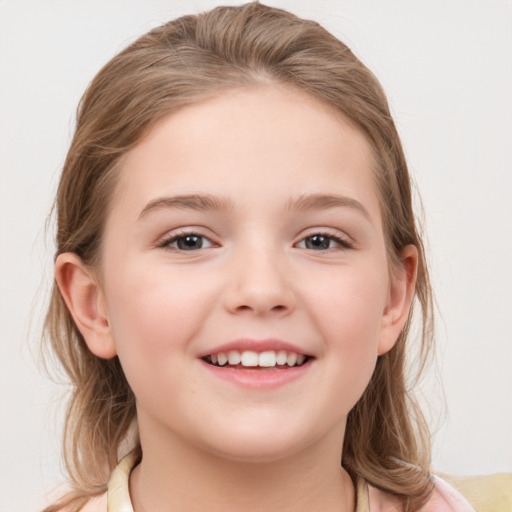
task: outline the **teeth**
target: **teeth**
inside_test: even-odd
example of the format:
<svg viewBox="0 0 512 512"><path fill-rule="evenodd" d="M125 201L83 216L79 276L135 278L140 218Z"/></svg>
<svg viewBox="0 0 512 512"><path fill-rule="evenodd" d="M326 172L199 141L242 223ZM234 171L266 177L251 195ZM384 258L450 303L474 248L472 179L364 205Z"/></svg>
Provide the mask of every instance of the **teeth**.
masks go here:
<svg viewBox="0 0 512 512"><path fill-rule="evenodd" d="M274 351L267 351L259 354L259 366L264 367L274 367L276 364L276 355Z"/></svg>
<svg viewBox="0 0 512 512"><path fill-rule="evenodd" d="M282 350L278 352L276 358L276 363L279 365L285 365L287 361L287 352L283 350Z"/></svg>
<svg viewBox="0 0 512 512"><path fill-rule="evenodd" d="M258 356L257 352L249 351L244 351L241 355L241 364L245 367L253 367L258 366L259 359Z"/></svg>
<svg viewBox="0 0 512 512"><path fill-rule="evenodd" d="M233 350L228 353L228 361L230 365L238 365L241 361L241 356L239 352Z"/></svg>
<svg viewBox="0 0 512 512"><path fill-rule="evenodd" d="M225 365L227 363L228 359L227 355L224 353L222 352L217 355L218 363L221 366Z"/></svg>
<svg viewBox="0 0 512 512"><path fill-rule="evenodd" d="M287 357L287 362L288 366L293 366L296 364L297 360L297 354L292 352L293 353L289 353Z"/></svg>
<svg viewBox="0 0 512 512"><path fill-rule="evenodd" d="M303 365L306 360L306 355L292 352L287 352L283 350L277 351L270 350L258 353L259 352L249 350L240 352L236 350L232 350L226 353L224 352L209 355L209 360L213 365L223 366L227 364L234 366L241 365L245 367L274 367L277 365L282 366L286 365L290 367Z"/></svg>

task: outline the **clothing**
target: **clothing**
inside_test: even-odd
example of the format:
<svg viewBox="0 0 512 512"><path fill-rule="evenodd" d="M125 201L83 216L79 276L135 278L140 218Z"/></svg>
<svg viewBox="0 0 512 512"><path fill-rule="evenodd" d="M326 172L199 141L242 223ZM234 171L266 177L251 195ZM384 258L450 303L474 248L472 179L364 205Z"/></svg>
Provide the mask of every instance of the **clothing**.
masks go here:
<svg viewBox="0 0 512 512"><path fill-rule="evenodd" d="M434 476L435 489L428 503L422 508L422 512L512 512L512 474L497 474L488 476L463 477ZM112 474L108 487L108 492L90 501L82 512L133 512L129 492L128 484L130 472L138 461L137 455L132 453L128 455L121 461ZM396 512L393 501L388 494L370 486L365 481L359 480L357 487L357 505L356 512Z"/></svg>

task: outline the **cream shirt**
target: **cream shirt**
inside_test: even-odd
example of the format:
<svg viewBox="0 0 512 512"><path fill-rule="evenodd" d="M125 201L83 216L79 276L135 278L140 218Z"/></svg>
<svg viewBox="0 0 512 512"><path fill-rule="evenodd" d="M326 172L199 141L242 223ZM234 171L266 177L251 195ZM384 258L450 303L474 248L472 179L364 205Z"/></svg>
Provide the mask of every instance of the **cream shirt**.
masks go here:
<svg viewBox="0 0 512 512"><path fill-rule="evenodd" d="M433 476L435 486L433 494L426 505L422 508L421 512L512 512L512 475L505 474L486 476L462 478ZM113 472L106 493L89 501L82 512L133 512L129 491L129 474L137 462L137 454L128 454L119 464ZM360 480L357 487L357 505L356 512L397 512L396 503L388 494L370 486L365 481Z"/></svg>

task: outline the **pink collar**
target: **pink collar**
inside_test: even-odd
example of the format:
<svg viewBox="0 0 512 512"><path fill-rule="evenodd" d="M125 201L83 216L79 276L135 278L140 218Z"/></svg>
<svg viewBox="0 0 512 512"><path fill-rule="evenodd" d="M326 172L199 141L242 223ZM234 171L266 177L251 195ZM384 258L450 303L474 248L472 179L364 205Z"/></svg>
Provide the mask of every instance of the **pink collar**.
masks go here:
<svg viewBox="0 0 512 512"><path fill-rule="evenodd" d="M469 502L454 488L444 480L436 475L432 475L432 479L434 484L434 490L429 500L420 511L422 512L476 512ZM358 487L358 504L356 512L400 512L399 506L397 500L391 495L373 487L363 481Z"/></svg>
<svg viewBox="0 0 512 512"><path fill-rule="evenodd" d="M129 491L129 476L133 468L139 461L139 455L133 452L123 459L112 473L108 486L107 498L108 502L108 512L133 512ZM427 504L422 508L421 512L477 512L460 493L440 477L433 475L434 489L433 493ZM391 495L371 486L364 480L359 480L357 487L357 508L355 512L400 512L397 501ZM105 501L101 500L100 509L104 510L102 505ZM90 512L101 510L93 507Z"/></svg>

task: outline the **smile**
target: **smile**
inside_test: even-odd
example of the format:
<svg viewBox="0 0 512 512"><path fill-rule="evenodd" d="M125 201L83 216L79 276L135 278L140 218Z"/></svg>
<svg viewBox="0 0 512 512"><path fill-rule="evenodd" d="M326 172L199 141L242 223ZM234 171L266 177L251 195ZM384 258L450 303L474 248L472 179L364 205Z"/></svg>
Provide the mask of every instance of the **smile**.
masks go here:
<svg viewBox="0 0 512 512"><path fill-rule="evenodd" d="M240 369L247 368L275 368L284 369L305 364L311 358L304 354L282 350L277 351L273 350L267 350L259 352L251 350L237 351L239 350L228 350L230 351L216 353L205 356L203 360L209 364L218 367L228 367Z"/></svg>

